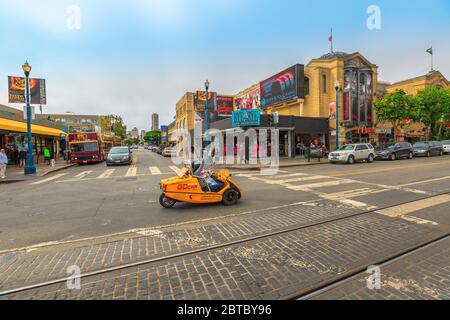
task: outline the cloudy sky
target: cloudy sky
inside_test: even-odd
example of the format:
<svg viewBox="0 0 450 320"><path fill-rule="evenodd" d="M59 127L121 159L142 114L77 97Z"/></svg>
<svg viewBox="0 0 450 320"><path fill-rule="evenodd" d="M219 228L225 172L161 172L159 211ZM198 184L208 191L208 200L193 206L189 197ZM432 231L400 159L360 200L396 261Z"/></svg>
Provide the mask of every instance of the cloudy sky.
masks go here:
<svg viewBox="0 0 450 320"><path fill-rule="evenodd" d="M47 79L48 104L43 111L52 113L121 114L129 126L149 130L151 115L154 111L161 115L161 124L168 124L173 120L175 104L185 92L201 89L206 78L210 80L212 90L228 94L233 94L296 63L305 63L331 50L327 41L331 27L334 27L335 50L350 52L358 51L380 67L380 79L393 82L429 72L430 56L424 51L432 45L435 53L435 66L450 80L450 0L339 0L308 1L304 0L44 0L0 0L0 104L7 104L7 75L21 75L21 66L26 59L33 67L32 76ZM368 18L367 9L370 5L377 5L381 11L381 30L369 30L366 23ZM80 29L76 28L73 6L80 8Z"/></svg>

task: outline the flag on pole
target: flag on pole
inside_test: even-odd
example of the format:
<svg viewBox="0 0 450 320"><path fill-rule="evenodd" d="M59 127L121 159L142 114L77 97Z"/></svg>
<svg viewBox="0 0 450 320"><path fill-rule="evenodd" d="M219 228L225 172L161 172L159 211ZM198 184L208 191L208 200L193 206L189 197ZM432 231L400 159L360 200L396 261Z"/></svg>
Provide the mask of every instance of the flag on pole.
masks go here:
<svg viewBox="0 0 450 320"><path fill-rule="evenodd" d="M426 52L432 55L433 55L433 49L431 46L430 48L426 50Z"/></svg>

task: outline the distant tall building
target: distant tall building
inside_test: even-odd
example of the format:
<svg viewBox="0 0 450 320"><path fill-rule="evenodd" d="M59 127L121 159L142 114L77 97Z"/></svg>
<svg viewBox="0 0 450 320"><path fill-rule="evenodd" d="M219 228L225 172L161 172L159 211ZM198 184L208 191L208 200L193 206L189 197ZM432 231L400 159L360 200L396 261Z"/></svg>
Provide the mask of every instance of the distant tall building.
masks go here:
<svg viewBox="0 0 450 320"><path fill-rule="evenodd" d="M152 131L157 130L159 130L159 115L157 113L153 113L155 114L152 114L152 124L151 129Z"/></svg>
<svg viewBox="0 0 450 320"><path fill-rule="evenodd" d="M131 132L131 138L134 139L139 139L139 132L137 128L135 126Z"/></svg>

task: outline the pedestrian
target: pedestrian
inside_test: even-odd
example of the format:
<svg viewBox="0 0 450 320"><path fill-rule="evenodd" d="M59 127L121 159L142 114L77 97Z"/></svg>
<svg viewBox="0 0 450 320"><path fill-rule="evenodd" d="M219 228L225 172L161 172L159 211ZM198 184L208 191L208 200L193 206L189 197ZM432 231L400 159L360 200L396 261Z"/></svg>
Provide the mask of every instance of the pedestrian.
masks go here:
<svg viewBox="0 0 450 320"><path fill-rule="evenodd" d="M21 168L25 167L26 162L27 152L26 150L22 148L20 151L18 156L19 160L19 167Z"/></svg>
<svg viewBox="0 0 450 320"><path fill-rule="evenodd" d="M50 165L50 160L51 156L50 151L48 148L49 147L45 147L44 151L44 155L45 163L47 163L47 165Z"/></svg>
<svg viewBox="0 0 450 320"><path fill-rule="evenodd" d="M13 150L13 163L14 165L18 165L19 163L19 151L14 145Z"/></svg>
<svg viewBox="0 0 450 320"><path fill-rule="evenodd" d="M6 168L8 164L8 160L7 156L5 152L5 149L1 149L0 152L0 177L1 179L5 179L6 177Z"/></svg>

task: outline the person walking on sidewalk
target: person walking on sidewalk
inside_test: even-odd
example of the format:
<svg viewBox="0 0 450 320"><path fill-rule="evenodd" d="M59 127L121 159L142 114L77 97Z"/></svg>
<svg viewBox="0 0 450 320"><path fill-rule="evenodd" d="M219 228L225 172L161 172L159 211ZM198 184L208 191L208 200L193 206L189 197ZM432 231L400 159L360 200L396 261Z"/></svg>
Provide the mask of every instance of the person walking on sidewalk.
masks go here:
<svg viewBox="0 0 450 320"><path fill-rule="evenodd" d="M0 177L1 179L5 179L6 177L6 168L8 164L8 158L5 152L5 149L1 149L0 152Z"/></svg>
<svg viewBox="0 0 450 320"><path fill-rule="evenodd" d="M26 150L22 148L19 153L19 167L21 168L25 167L25 163L27 155L27 151Z"/></svg>
<svg viewBox="0 0 450 320"><path fill-rule="evenodd" d="M50 151L47 146L46 148L45 146L44 153L45 163L47 163L47 165L50 165L50 157L51 159Z"/></svg>

